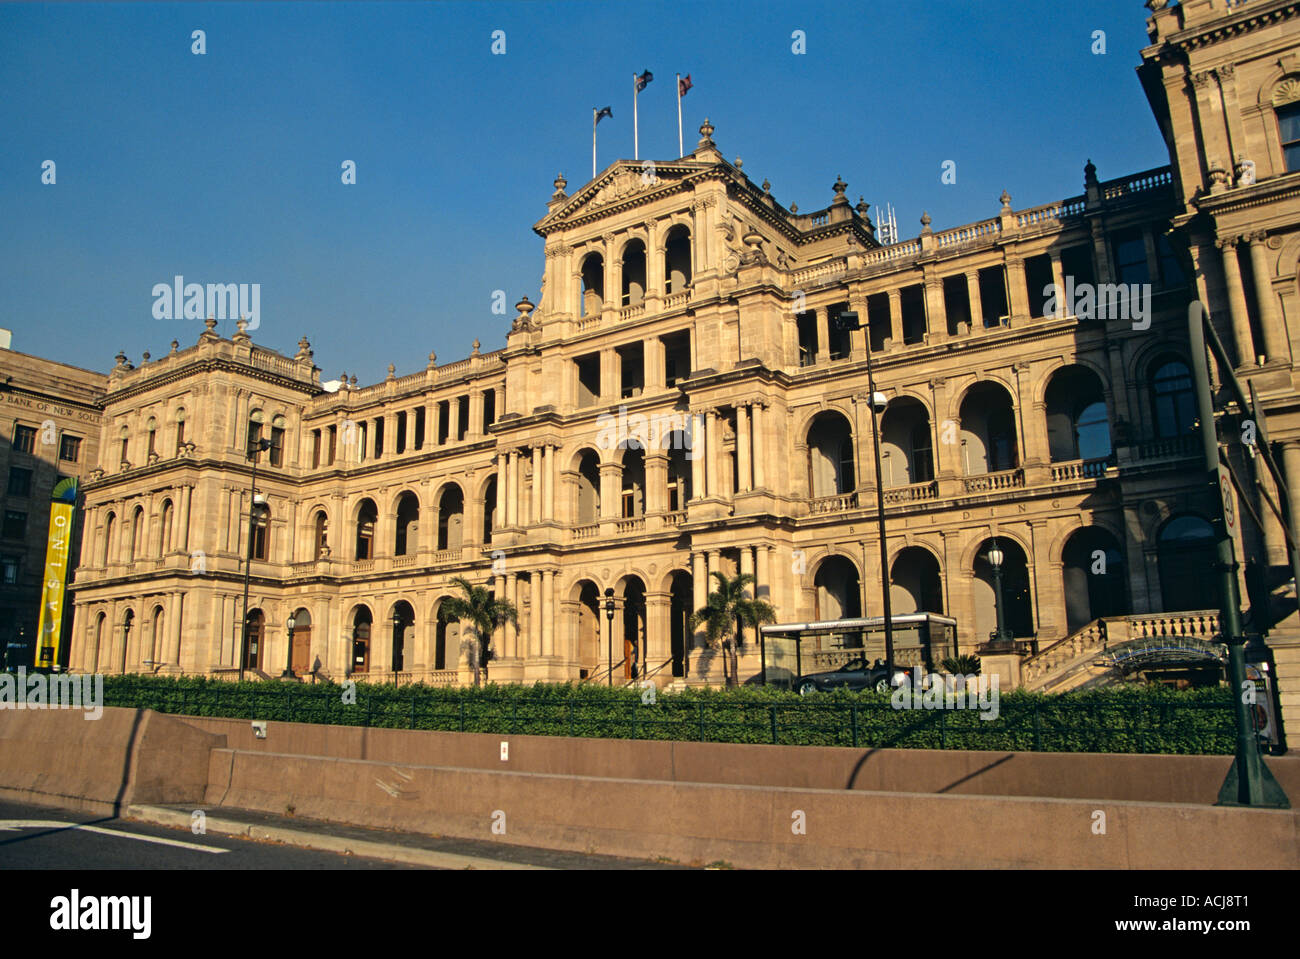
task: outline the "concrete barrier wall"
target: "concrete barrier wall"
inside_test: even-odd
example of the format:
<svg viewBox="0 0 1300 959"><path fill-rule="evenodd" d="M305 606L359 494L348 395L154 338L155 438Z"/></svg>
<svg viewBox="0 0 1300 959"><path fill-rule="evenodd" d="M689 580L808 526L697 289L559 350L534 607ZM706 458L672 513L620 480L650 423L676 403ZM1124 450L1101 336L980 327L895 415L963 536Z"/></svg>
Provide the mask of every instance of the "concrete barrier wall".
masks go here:
<svg viewBox="0 0 1300 959"><path fill-rule="evenodd" d="M224 737L188 725L175 717L135 709L106 708L98 720L86 720L82 710L0 710L0 794L8 798L56 804L97 813L111 813L124 803L199 802L207 784L209 752L215 747L225 745Z"/></svg>
<svg viewBox="0 0 1300 959"><path fill-rule="evenodd" d="M1154 802L1214 803L1232 760L1226 756L1027 753L980 751L879 749L644 741L418 731L270 722L266 740L255 739L247 720L188 717L184 721L199 729L221 735L233 749L412 764L633 779L828 789L1067 798L1097 798ZM1295 803L1300 806L1300 756L1269 757L1267 765ZM500 742L509 741L509 761L500 760Z"/></svg>
<svg viewBox="0 0 1300 959"><path fill-rule="evenodd" d="M1243 849L1255 868L1295 868L1300 861L1300 812L1146 803L891 793L652 781L449 768L221 749L212 751L207 802L282 814L291 806L295 814L323 820L558 849L703 864L719 860L741 868L819 867L824 868L1241 868ZM1096 834L1097 812L1105 814L1105 833ZM804 833L795 833L801 815Z"/></svg>

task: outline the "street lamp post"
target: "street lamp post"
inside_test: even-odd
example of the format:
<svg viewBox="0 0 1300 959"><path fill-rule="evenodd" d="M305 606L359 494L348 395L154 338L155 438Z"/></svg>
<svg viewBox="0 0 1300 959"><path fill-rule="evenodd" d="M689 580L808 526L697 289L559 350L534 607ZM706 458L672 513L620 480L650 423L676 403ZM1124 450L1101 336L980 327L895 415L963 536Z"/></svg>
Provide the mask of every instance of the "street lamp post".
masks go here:
<svg viewBox="0 0 1300 959"><path fill-rule="evenodd" d="M994 645L1001 647L1009 646L1012 642L1012 637L1008 635L1005 623L1005 615L1001 568L1004 560L1004 554L994 537L987 555L987 559L992 569L994 582L996 626L994 634L991 638Z"/></svg>
<svg viewBox="0 0 1300 959"><path fill-rule="evenodd" d="M615 609L614 592L612 588L605 588L605 608L607 620L608 648L608 685L612 688L612 672L613 668L612 651L612 623Z"/></svg>
<svg viewBox="0 0 1300 959"><path fill-rule="evenodd" d="M295 679L297 678L292 668L292 654L293 634L296 623L295 617L291 614L286 620L287 638L286 669L281 675L281 679Z"/></svg>
<svg viewBox="0 0 1300 959"><path fill-rule="evenodd" d="M398 661L401 657L397 654L405 651L399 643L400 632L403 628L401 615L395 606L392 617L393 632L392 641L392 647L394 655L392 659L392 668L394 673L399 672L404 663ZM480 654L480 645L477 641L474 650L476 660Z"/></svg>
<svg viewBox="0 0 1300 959"><path fill-rule="evenodd" d="M257 453L270 449L271 445L270 439L260 438L251 447L248 456L252 461L252 474L250 482L250 504L248 530L248 540L245 557L243 583L243 597L241 621L242 625L238 664L238 675L241 682L244 678L245 659L248 641L248 622L247 613L250 579L252 551L253 527L255 520L255 512L259 504L256 489Z"/></svg>
<svg viewBox="0 0 1300 959"><path fill-rule="evenodd" d="M887 406L887 398L875 388L871 357L872 353L868 335L865 349L876 480L876 504L878 535L881 566L882 608L884 621L885 661L889 677L893 676L894 654L887 540L884 507L883 481L880 451L878 417ZM848 332L862 328L857 311L846 311L839 314L837 324L839 331Z"/></svg>

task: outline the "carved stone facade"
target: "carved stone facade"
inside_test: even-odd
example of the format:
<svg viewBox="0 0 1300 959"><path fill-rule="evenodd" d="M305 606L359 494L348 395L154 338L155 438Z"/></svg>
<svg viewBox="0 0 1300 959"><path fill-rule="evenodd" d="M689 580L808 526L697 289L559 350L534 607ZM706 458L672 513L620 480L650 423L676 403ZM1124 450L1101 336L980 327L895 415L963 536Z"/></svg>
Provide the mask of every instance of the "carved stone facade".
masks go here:
<svg viewBox="0 0 1300 959"><path fill-rule="evenodd" d="M989 541L1002 545L1010 629L1040 651L1106 616L1157 617L1214 607L1205 579L1207 497L1196 457L1185 324L1188 301L1205 297L1244 374L1259 386L1300 506L1300 429L1292 361L1300 329L1300 174L1289 173L1274 111L1276 92L1300 76L1293 6L1259 1L1229 12L1194 0L1155 12L1141 74L1174 165L1102 182L1089 163L1082 195L1016 211L1010 194L990 198L990 219L952 229L880 246L865 205L850 206L841 178L826 209L797 214L722 158L707 120L695 152L677 161L616 163L569 195L562 176L535 230L545 241L543 296L519 302L504 348L365 387L326 391L305 345L295 359L208 332L198 345L137 369L115 368L104 404L102 478L87 487L86 559L77 575L74 668L209 673L235 668L250 523L249 431L274 439L276 454L262 454L256 486L270 508L254 538L249 605L259 643L248 664L275 676L290 658L285 623L295 613L294 669L455 684L469 679L466 647L436 613L454 575L487 584L518 606L521 620L494 635L493 680L568 680L629 674L634 656L657 681L719 681L720 668L683 622L704 600L713 571L751 573L784 622L881 613L875 491L884 486L893 611L936 611L957 618L961 650L970 652L994 628ZM192 452L147 463L137 451L144 419L172 425L183 407ZM1237 549L1286 579L1280 526L1245 522ZM876 475L866 369L867 350L888 405L880 421L882 475ZM1255 164L1249 187L1227 180L1239 149ZM106 530L141 524L137 549ZM1122 300L1118 285L1148 285L1146 299ZM741 679L758 668L750 635ZM843 312L856 311L862 328L844 329ZM116 436L131 437L124 469ZM603 605L613 590L612 629Z"/></svg>

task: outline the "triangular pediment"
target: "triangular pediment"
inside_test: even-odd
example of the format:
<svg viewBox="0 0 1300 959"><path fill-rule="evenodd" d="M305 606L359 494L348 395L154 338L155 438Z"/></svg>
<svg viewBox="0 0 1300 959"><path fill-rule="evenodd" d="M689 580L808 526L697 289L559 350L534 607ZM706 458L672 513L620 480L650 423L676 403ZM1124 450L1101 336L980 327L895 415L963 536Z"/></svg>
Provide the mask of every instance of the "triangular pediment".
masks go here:
<svg viewBox="0 0 1300 959"><path fill-rule="evenodd" d="M670 193L701 174L724 165L685 159L666 162L625 160L616 161L535 225L535 230L543 235L589 218L651 200L658 195Z"/></svg>

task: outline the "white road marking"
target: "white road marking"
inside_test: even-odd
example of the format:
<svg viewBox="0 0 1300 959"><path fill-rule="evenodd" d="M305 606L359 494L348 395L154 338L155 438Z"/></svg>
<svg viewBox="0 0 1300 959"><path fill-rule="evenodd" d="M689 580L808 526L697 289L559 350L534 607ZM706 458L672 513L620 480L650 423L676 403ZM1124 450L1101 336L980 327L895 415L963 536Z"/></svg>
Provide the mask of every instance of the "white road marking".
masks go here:
<svg viewBox="0 0 1300 959"><path fill-rule="evenodd" d="M0 820L0 831L12 831L18 829L53 828L64 829L71 828L106 835L216 854L228 852L228 849L208 846L177 840L143 835L86 824L51 820Z"/></svg>

